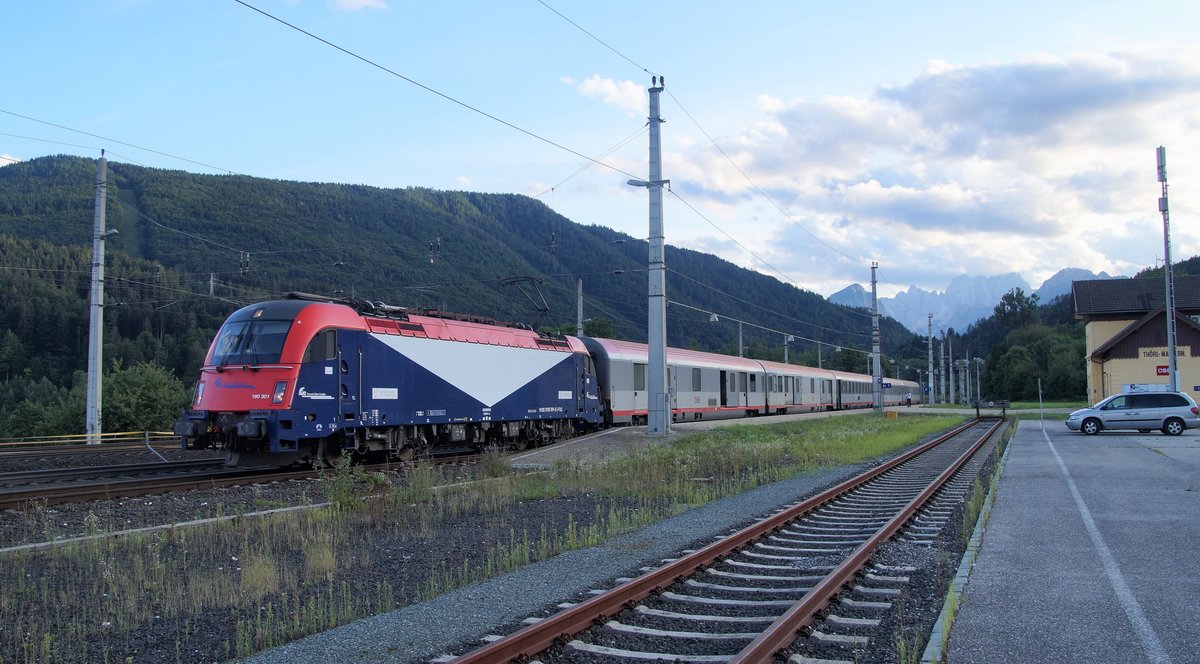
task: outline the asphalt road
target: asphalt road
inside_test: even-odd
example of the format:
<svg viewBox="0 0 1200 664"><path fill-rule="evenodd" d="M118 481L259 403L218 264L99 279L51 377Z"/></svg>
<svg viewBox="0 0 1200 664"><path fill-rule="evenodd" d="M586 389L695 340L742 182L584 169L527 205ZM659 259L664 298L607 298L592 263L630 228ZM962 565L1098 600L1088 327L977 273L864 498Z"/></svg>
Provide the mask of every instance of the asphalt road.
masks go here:
<svg viewBox="0 0 1200 664"><path fill-rule="evenodd" d="M1178 437L1118 432L1089 436L1068 432L1062 421L1022 421L1005 464L995 505L950 638L949 664L1009 662L1151 662L1200 663L1200 435L1194 429Z"/></svg>

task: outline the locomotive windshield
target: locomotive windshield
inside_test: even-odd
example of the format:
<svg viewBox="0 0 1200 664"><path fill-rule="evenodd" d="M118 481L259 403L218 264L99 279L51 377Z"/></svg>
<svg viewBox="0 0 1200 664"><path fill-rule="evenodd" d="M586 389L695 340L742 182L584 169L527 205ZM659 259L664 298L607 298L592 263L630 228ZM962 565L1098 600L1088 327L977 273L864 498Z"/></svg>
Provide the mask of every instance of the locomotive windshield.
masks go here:
<svg viewBox="0 0 1200 664"><path fill-rule="evenodd" d="M260 320L227 322L219 331L214 347L211 364L217 366L245 364L276 363L280 361L281 351L292 321Z"/></svg>

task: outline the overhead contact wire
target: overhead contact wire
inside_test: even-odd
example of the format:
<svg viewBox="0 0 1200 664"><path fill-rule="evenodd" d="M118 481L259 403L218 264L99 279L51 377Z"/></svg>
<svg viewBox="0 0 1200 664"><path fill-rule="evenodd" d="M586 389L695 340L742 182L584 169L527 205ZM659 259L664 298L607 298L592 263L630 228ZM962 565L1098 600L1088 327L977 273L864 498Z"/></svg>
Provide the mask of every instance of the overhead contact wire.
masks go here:
<svg viewBox="0 0 1200 664"><path fill-rule="evenodd" d="M273 15L242 0L233 1L287 27L322 43L362 62L403 80L428 92L544 143L619 173L632 177L638 177L619 168L600 161L496 116L413 79L361 55Z"/></svg>

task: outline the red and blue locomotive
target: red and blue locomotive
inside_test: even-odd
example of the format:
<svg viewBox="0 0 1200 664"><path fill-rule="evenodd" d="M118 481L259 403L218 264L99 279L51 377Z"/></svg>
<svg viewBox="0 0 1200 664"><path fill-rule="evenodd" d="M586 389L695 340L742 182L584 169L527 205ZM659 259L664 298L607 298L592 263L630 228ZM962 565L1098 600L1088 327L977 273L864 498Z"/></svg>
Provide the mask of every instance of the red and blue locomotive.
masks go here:
<svg viewBox="0 0 1200 664"><path fill-rule="evenodd" d="M525 328L503 326L479 319L410 314L401 308L357 300L337 300L292 292L286 299L255 304L234 312L220 329L206 356L191 407L174 426L185 449L224 449L228 465L314 463L349 450L402 459L430 450L476 450L492 444L519 448L551 442L596 427L603 421L594 368L584 344L572 337L543 335Z"/></svg>

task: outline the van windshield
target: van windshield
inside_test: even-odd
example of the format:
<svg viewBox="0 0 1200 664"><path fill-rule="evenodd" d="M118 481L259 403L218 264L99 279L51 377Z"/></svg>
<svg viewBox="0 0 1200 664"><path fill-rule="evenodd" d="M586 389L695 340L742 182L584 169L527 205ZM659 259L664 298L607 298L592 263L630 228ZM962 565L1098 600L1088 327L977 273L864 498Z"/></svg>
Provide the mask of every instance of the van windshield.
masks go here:
<svg viewBox="0 0 1200 664"><path fill-rule="evenodd" d="M255 320L251 321L230 322L223 326L219 332L215 343L211 360L211 365L219 366L245 364L279 363L283 345L292 321Z"/></svg>

